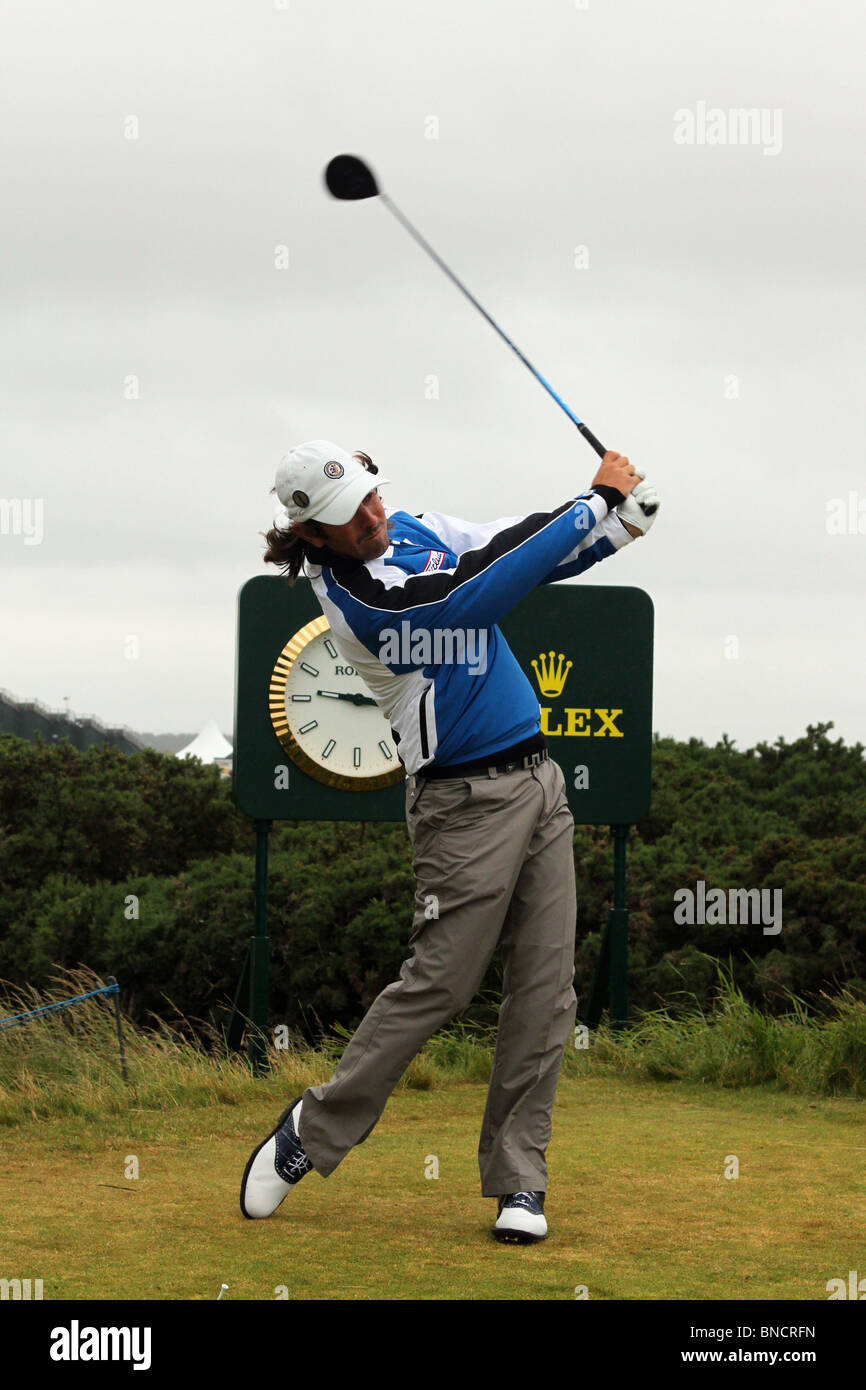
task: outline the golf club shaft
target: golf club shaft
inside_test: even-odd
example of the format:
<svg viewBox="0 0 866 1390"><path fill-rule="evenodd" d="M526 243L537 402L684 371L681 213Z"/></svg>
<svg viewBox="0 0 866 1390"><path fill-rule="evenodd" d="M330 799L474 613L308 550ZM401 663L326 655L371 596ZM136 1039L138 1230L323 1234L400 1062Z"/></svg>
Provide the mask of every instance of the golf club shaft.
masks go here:
<svg viewBox="0 0 866 1390"><path fill-rule="evenodd" d="M514 343L405 216L385 192L379 191L378 196L396 218L481 314L517 356L572 421L600 458L604 456L606 449L588 428L559 396Z"/></svg>

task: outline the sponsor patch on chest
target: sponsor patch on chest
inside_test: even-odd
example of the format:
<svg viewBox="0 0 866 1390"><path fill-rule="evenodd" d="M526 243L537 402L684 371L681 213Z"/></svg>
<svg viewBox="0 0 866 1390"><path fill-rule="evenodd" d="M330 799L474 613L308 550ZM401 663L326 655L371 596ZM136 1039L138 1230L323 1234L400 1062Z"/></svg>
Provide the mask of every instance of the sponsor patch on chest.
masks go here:
<svg viewBox="0 0 866 1390"><path fill-rule="evenodd" d="M445 564L446 558L445 552L431 550L421 573L425 573L438 570Z"/></svg>

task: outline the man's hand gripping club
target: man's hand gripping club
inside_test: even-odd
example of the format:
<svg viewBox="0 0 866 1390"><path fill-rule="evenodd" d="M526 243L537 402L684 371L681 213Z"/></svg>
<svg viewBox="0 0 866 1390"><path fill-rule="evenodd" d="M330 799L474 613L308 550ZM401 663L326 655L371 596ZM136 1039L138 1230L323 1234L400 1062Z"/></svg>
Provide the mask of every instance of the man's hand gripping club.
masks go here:
<svg viewBox="0 0 866 1390"><path fill-rule="evenodd" d="M613 487L626 496L625 502L616 507L616 513L631 535L635 538L645 535L653 523L660 507L660 502L656 489L638 474L627 458L613 451L607 451L592 484Z"/></svg>

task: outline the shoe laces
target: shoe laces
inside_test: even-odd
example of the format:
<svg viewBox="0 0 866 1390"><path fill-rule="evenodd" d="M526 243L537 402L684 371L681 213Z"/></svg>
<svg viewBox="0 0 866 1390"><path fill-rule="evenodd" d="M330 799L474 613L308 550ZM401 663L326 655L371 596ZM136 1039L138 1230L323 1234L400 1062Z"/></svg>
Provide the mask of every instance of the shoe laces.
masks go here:
<svg viewBox="0 0 866 1390"><path fill-rule="evenodd" d="M513 1207L530 1208L538 1202L538 1193L531 1191L521 1191L502 1197L500 1205L500 1210L506 1206Z"/></svg>
<svg viewBox="0 0 866 1390"><path fill-rule="evenodd" d="M288 1160L281 1165L286 1182L296 1180L311 1171L312 1165L302 1148Z"/></svg>

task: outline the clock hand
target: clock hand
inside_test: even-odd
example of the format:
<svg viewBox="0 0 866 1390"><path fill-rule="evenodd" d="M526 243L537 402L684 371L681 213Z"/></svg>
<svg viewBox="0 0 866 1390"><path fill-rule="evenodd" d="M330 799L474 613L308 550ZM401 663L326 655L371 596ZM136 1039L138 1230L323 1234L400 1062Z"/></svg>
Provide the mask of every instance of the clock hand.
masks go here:
<svg viewBox="0 0 866 1390"><path fill-rule="evenodd" d="M351 702L358 706L363 705L377 705L375 700L360 693L336 692L317 690L318 695L342 700Z"/></svg>

